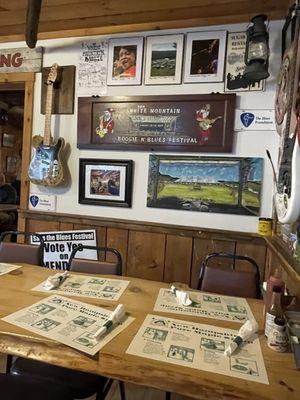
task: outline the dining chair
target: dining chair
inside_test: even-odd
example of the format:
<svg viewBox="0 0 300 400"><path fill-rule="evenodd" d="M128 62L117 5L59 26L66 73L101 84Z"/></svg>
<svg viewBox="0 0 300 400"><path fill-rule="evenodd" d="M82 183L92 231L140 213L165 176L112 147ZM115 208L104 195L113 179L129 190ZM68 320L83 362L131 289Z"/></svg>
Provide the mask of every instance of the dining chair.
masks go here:
<svg viewBox="0 0 300 400"><path fill-rule="evenodd" d="M43 266L44 241L41 235L37 233L20 231L3 231L0 236L0 262L13 263L26 263L39 266ZM34 245L22 243L18 243L10 241L4 241L5 238L9 236L13 237L22 236L28 238L32 236L33 234L39 238L40 244L38 245Z"/></svg>
<svg viewBox="0 0 300 400"><path fill-rule="evenodd" d="M70 255L68 269L74 272L85 272L90 273L101 274L122 275L122 259L121 255L118 250L108 247L101 247L86 245L79 244L76 248L74 248ZM114 256L114 262L109 262L98 260L93 260L80 258L75 258L78 252L85 250L83 249L91 250L95 250L99 253L110 254Z"/></svg>
<svg viewBox="0 0 300 400"><path fill-rule="evenodd" d="M38 361L21 358L17 358L11 368L10 373L14 375L42 378L46 378L54 384L59 383L68 386L75 399L83 399L97 393L96 400L104 400L113 382L113 379L108 378L92 374L85 373L43 363ZM94 274L103 274L122 275L122 258L119 252L115 249L84 245L80 245L72 251L68 268L72 271ZM81 259L73 259L77 252L84 249L90 249L115 254L116 261L111 263L101 261ZM125 387L123 382L119 381L120 396L122 400L126 400Z"/></svg>
<svg viewBox="0 0 300 400"><path fill-rule="evenodd" d="M203 291L226 295L250 298L261 298L260 283L260 277L259 268L255 260L249 257L230 253L212 253L207 255L201 265L199 275L197 289ZM245 264L249 270L236 270L236 260L247 262ZM218 265L218 260L224 258L232 261L231 267L227 267Z"/></svg>
<svg viewBox="0 0 300 400"><path fill-rule="evenodd" d="M0 396L1 400L55 400L73 400L72 394L70 392L67 387L62 386L58 385L50 385L48 381L42 379L38 379L25 377L15 376L0 373Z"/></svg>

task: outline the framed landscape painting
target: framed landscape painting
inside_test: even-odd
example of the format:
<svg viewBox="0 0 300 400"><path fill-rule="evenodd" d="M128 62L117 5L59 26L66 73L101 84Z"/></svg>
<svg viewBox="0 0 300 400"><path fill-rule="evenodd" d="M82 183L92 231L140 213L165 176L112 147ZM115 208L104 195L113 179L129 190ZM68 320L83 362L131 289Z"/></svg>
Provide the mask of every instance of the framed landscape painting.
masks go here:
<svg viewBox="0 0 300 400"><path fill-rule="evenodd" d="M186 51L184 71L184 83L201 83L218 82L223 81L226 44L226 39L227 31L212 31L210 32L196 32L187 34L186 45Z"/></svg>
<svg viewBox="0 0 300 400"><path fill-rule="evenodd" d="M148 85L175 84L181 84L183 48L184 34L177 34L179 35L147 36L146 52L145 75L145 84Z"/></svg>
<svg viewBox="0 0 300 400"><path fill-rule="evenodd" d="M149 162L148 191L147 206L151 207L203 212L221 213L254 216L258 216L260 209L260 197L262 185L263 163L263 158L218 157L176 156L150 155Z"/></svg>
<svg viewBox="0 0 300 400"><path fill-rule="evenodd" d="M79 159L79 203L84 204L123 207L131 207L132 185L132 174L133 162L129 160Z"/></svg>

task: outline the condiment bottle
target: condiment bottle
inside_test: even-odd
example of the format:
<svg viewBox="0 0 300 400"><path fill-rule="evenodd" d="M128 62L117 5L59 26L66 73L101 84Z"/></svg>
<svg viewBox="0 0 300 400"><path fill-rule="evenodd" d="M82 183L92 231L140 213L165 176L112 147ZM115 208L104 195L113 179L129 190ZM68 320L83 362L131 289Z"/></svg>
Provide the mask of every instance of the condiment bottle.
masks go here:
<svg viewBox="0 0 300 400"><path fill-rule="evenodd" d="M268 309L266 310L265 329L265 335L267 338L274 327L274 321L276 317L283 318L283 310L281 306L281 304L282 288L278 286L274 286L273 289L272 295L271 302Z"/></svg>
<svg viewBox="0 0 300 400"><path fill-rule="evenodd" d="M270 333L269 332L268 341L268 346L273 350L279 352L284 352L287 350L288 346L288 338L287 334L285 321L283 318L277 317L276 317L274 321L274 326Z"/></svg>
<svg viewBox="0 0 300 400"><path fill-rule="evenodd" d="M270 276L267 281L266 293L265 298L265 310L267 311L270 305L271 300L272 296L273 287L276 286L280 287L283 294L284 293L285 282L281 279L280 274L278 269L275 269L274 275L270 275Z"/></svg>

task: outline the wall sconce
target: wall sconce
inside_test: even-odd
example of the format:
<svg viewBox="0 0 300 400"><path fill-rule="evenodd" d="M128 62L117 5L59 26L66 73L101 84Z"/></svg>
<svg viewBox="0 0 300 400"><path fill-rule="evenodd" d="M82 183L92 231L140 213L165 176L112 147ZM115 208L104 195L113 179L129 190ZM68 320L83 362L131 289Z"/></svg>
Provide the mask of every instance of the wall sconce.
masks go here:
<svg viewBox="0 0 300 400"><path fill-rule="evenodd" d="M245 61L246 67L243 76L248 83L251 84L267 78L269 75L268 68L269 48L268 44L269 40L269 36L267 31L267 27L265 23L267 19L267 15L257 15L251 19L252 25L246 30L247 37L245 55Z"/></svg>

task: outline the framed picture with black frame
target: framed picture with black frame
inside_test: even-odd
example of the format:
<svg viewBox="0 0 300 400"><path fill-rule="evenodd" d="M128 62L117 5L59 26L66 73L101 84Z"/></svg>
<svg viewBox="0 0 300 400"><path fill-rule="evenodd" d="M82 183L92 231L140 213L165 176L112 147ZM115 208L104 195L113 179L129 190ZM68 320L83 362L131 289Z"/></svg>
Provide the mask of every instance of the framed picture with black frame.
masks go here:
<svg viewBox="0 0 300 400"><path fill-rule="evenodd" d="M79 203L82 204L119 207L131 207L132 197L133 160L120 160L98 159L79 159Z"/></svg>

